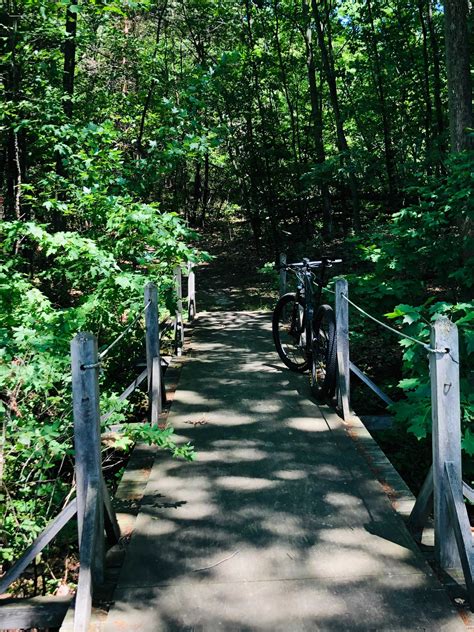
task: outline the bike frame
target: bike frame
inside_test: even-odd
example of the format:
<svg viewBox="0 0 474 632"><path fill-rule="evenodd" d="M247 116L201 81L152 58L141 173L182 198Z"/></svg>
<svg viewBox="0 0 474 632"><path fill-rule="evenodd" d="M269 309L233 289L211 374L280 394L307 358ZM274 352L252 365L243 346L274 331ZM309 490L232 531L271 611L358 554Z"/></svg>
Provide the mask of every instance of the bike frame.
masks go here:
<svg viewBox="0 0 474 632"><path fill-rule="evenodd" d="M296 295L295 309L299 309L299 300L301 297L303 304L303 320L301 330L305 332L304 350L307 357L310 357L312 348L313 324L316 313L321 304L322 292L325 280L325 273L328 267L328 262L324 258L321 262L311 262L304 258L302 267L298 270L294 270L299 282L297 286ZM312 269L316 269L315 263L320 263L321 265L316 267L321 272L318 279ZM316 285L317 290L313 289Z"/></svg>

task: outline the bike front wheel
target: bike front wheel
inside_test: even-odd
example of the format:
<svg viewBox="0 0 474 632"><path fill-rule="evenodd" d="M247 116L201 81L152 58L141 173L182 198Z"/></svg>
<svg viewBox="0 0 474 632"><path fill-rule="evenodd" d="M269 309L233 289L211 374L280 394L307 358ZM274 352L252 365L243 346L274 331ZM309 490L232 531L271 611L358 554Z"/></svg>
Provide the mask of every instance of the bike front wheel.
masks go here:
<svg viewBox="0 0 474 632"><path fill-rule="evenodd" d="M318 399L326 399L331 397L335 394L337 375L336 331L335 315L333 309L328 305L323 305L319 307L313 322L313 333L311 349L311 359L310 382L312 394Z"/></svg>
<svg viewBox="0 0 474 632"><path fill-rule="evenodd" d="M309 367L305 350L304 309L304 304L302 299L297 297L295 293L287 293L281 297L277 303L273 314L272 325L273 337L276 349L283 363L291 370L298 372L304 372Z"/></svg>

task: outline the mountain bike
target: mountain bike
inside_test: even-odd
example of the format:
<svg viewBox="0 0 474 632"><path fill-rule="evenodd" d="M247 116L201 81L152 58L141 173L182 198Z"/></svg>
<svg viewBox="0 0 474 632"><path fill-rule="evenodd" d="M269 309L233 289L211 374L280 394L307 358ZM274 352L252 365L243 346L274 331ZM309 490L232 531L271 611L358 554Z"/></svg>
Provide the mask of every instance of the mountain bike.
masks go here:
<svg viewBox="0 0 474 632"><path fill-rule="evenodd" d="M301 262L288 264L281 268L295 274L297 279L296 291L285 294L278 301L273 312L272 329L275 347L283 363L290 369L297 372L304 372L309 369L310 384L313 395L319 399L332 397L335 393L337 368L336 345L336 327L334 310L328 305L321 302L323 289L327 283L327 270L343 260L332 260L324 257L321 261L312 261L305 259Z"/></svg>

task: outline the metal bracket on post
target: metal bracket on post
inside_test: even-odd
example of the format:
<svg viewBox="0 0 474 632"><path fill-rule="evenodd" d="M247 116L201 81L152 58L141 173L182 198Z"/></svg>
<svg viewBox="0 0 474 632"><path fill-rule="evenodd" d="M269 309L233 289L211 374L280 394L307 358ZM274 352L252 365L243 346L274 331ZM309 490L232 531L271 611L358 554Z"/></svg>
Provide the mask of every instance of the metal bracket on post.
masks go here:
<svg viewBox="0 0 474 632"><path fill-rule="evenodd" d="M149 305L145 313L145 327L148 382L148 389L150 412L150 420L152 425L157 425L161 408L163 383L160 353L159 321L158 302L158 293L155 284L150 282L145 286L144 299L145 305Z"/></svg>
<svg viewBox="0 0 474 632"><path fill-rule="evenodd" d="M183 314L182 297L182 271L180 266L176 266L174 270L174 275L177 298L177 307L175 317L175 351L177 356L181 356L184 344L184 334L183 319L182 312Z"/></svg>
<svg viewBox="0 0 474 632"><path fill-rule="evenodd" d="M338 407L342 415L343 419L347 420L350 416L350 364L349 341L349 305L347 301L344 297L348 297L348 281L344 278L336 279L335 290L336 341L337 355L337 367L338 382L337 395Z"/></svg>
<svg viewBox="0 0 474 632"><path fill-rule="evenodd" d="M196 315L196 306L195 283L195 274L194 270L195 264L189 261L188 266L188 317L190 322L193 321Z"/></svg>
<svg viewBox="0 0 474 632"><path fill-rule="evenodd" d="M280 253L279 258L280 271L279 272L279 293L280 297L286 293L287 281L287 272L284 267L287 263L287 253Z"/></svg>

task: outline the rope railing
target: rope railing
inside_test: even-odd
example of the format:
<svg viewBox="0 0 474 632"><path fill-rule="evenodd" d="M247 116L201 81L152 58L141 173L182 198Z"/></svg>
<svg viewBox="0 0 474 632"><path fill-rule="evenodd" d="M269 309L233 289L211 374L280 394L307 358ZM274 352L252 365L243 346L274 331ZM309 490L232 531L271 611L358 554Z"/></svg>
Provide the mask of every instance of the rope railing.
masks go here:
<svg viewBox="0 0 474 632"><path fill-rule="evenodd" d="M148 377L148 390L150 423L156 427L166 398L162 370L162 360L160 352L160 332L158 294L156 286L152 283L147 283L144 294L144 306L104 350L98 353L97 337L89 333L78 333L71 342L71 353L75 462L76 497L67 504L0 580L0 593L4 593L26 568L72 518L77 515L80 565L78 588L76 593L74 610L69 610L60 630L78 632L87 632L90 623L93 587L103 582L105 558L105 535L110 544L116 544L120 537L120 530L102 471L101 450L101 423L110 417L113 411L100 414L99 369L104 359L110 352L137 324L141 318L145 318L146 369L118 396L121 401L126 400ZM20 626L21 617L30 622L35 615L23 604L0 619L3 627L8 628L8 617L13 618L16 628L31 627L30 623ZM195 315L195 280L193 266L188 266L188 278L188 300L190 321ZM183 329L181 283L179 283L178 308L174 323L175 336ZM58 628L64 616L64 609L58 609L58 619L53 626ZM178 344L175 339L175 347L181 350L183 342L182 336ZM38 627L49 627L51 621L45 626L38 620ZM163 329L169 330L173 325L167 325Z"/></svg>
<svg viewBox="0 0 474 632"><path fill-rule="evenodd" d="M351 300L344 294L341 294L342 298L347 301L350 305L359 311L363 315L384 328L400 337L411 341L423 347L427 351L433 353L449 353L449 349L434 349L430 347L430 345L394 328L376 318L363 309Z"/></svg>
<svg viewBox="0 0 474 632"><path fill-rule="evenodd" d="M138 313L131 323L128 324L121 334L118 335L115 339L106 349L99 353L99 361L103 360L105 357L118 342L127 335L139 321L142 316L151 305L151 301L147 301L145 305Z"/></svg>
<svg viewBox="0 0 474 632"><path fill-rule="evenodd" d="M470 525L463 497L474 498L474 491L462 481L460 384L458 336L457 326L444 316L439 318L431 325L430 344L426 343L391 327L373 316L350 299L347 280L339 277L335 282L335 291L327 288L335 297L338 378L337 401L342 417L348 421L353 414L350 407L350 373L354 373L387 404L393 403L384 392L350 360L349 335L349 304L367 318L400 337L421 346L428 352L431 387L433 462L410 515L408 525L416 537L420 537L433 506L434 508L435 558L441 569L462 568L465 579L470 605L474 610L474 549Z"/></svg>
<svg viewBox="0 0 474 632"><path fill-rule="evenodd" d="M433 353L449 353L449 349L434 349L428 344L394 328L373 316L350 299L343 292L340 296L363 315L384 328L402 338L407 339L423 347L427 351ZM323 290L332 294L336 295L335 291L328 287L324 287Z"/></svg>
<svg viewBox="0 0 474 632"><path fill-rule="evenodd" d="M133 320L125 328L103 351L98 354L98 362L95 364L85 365L81 368L86 369L91 369L96 368L100 366L102 361L107 355L118 343L121 340L127 335L139 321L148 308L152 304L149 300L145 306L141 309Z"/></svg>

